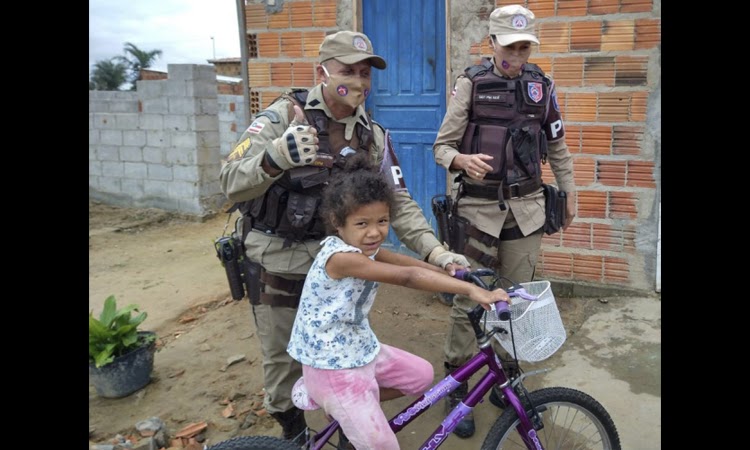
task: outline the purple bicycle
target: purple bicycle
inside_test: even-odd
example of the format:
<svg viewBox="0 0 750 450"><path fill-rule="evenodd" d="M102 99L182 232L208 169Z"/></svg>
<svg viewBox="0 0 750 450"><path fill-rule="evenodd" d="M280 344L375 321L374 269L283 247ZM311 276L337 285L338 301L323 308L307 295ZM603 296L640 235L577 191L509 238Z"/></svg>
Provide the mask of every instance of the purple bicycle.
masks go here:
<svg viewBox="0 0 750 450"><path fill-rule="evenodd" d="M546 358L561 346L560 337L539 336L538 329L530 352L522 349L528 343L515 339L516 327L523 334L528 326L513 327L518 317L526 315L529 308L517 309L517 304L542 302L543 294L551 296L548 282L544 293L535 295L526 291L533 283L515 284L506 290L512 299L513 307L501 301L488 313L479 304L468 312L478 345L478 353L468 361L390 419L390 428L397 433L405 428L416 418L433 406L441 404L441 400L482 369L487 370L464 399L449 413L419 448L436 449L442 445L463 417L488 395L493 404L502 408L502 412L491 427L482 444L481 450L508 449L548 450L576 449L621 450L619 436L613 420L603 406L591 396L578 390L562 387L549 387L528 392L522 382L528 376L547 371L546 369L525 373L519 366L519 359L532 361ZM334 420L319 431L308 429L296 439L301 445L279 438L267 436L242 436L229 439L212 446L206 450L319 450L327 448L337 448L332 439L340 425ZM491 269L481 269L474 271L459 271L456 277L476 284L486 289L494 289L499 279ZM511 355L512 360L501 360L491 345L494 336ZM541 358L536 352L539 348L544 348ZM306 408L314 410L314 403ZM484 279L492 279L488 284Z"/></svg>

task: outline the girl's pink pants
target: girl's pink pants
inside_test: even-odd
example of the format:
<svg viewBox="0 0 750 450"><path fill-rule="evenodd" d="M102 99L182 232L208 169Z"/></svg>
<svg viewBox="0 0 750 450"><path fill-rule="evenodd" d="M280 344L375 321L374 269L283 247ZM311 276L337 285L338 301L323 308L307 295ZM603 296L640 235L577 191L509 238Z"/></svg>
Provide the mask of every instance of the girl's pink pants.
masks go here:
<svg viewBox="0 0 750 450"><path fill-rule="evenodd" d="M303 365L303 374L305 386L310 397L325 410L326 414L339 422L344 433L357 450L396 450L400 448L395 434L388 425L388 419L381 408L379 391L380 387L397 389L408 396L419 396L432 385L434 377L433 367L427 360L400 349L381 343L380 352L373 361L364 366L351 369L340 369L336 370L318 369Z"/></svg>

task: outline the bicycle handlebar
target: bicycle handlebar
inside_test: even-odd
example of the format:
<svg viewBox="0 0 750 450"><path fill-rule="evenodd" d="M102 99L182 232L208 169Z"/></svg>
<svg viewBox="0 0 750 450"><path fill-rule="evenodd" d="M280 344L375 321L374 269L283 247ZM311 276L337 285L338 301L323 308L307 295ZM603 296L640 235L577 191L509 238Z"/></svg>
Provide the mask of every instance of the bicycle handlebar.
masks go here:
<svg viewBox="0 0 750 450"><path fill-rule="evenodd" d="M464 269L456 270L454 277L461 280L473 283L489 291L490 287L480 277L491 276L496 277L495 271L488 269L479 269L475 271L471 271ZM515 284L506 290L510 298L519 297L528 300L533 301L538 299L538 297L528 293L521 285ZM493 309L497 312L499 319L505 321L510 320L511 316L508 303L500 301L491 305Z"/></svg>

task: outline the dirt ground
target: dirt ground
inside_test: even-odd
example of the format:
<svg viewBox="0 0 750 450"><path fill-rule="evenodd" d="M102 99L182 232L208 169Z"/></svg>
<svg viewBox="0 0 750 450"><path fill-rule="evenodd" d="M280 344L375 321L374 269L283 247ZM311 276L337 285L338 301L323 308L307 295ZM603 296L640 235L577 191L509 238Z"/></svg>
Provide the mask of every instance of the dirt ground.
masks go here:
<svg viewBox="0 0 750 450"><path fill-rule="evenodd" d="M223 233L227 220L227 214L201 219L180 216L155 209L126 209L90 202L89 217L89 310L98 316L106 296L115 295L119 307L136 302L149 316L140 328L155 331L160 340L151 383L136 393L121 399L98 398L93 386L89 386L89 444L106 444L118 434L125 436L136 435L135 423L157 416L165 423L168 437L190 424L206 422L207 427L201 438L210 445L237 435L280 435L280 427L262 409L263 383L259 345L247 300L235 301L230 298L226 277L213 249L213 241ZM442 348L448 324L449 308L438 301L434 294L385 285L380 289L371 318L373 328L382 341L421 355L434 363L436 381L443 377ZM491 424L501 411L485 401L476 408L477 434L466 441L452 436L441 448L450 449L478 448ZM433 408L398 435L403 448L416 448L441 421L442 408ZM574 334L588 316L603 306L595 302L558 302L569 334ZM398 399L383 405L386 412L396 412L414 399ZM324 420L320 410L306 414L312 428L320 426Z"/></svg>

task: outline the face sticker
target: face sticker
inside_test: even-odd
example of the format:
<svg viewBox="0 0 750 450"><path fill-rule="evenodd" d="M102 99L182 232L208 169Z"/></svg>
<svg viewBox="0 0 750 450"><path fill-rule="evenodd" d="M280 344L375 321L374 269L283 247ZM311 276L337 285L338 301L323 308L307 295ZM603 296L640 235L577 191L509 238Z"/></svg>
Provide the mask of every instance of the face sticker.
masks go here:
<svg viewBox="0 0 750 450"><path fill-rule="evenodd" d="M543 96L543 92L541 83L537 82L529 82L527 88L530 99L538 104L542 100Z"/></svg>
<svg viewBox="0 0 750 450"><path fill-rule="evenodd" d="M504 59L501 63L501 66L506 70L510 68L510 64L505 60Z"/></svg>
<svg viewBox="0 0 750 450"><path fill-rule="evenodd" d="M364 97L367 98L369 96L370 90L369 88L365 88L363 92Z"/></svg>
<svg viewBox="0 0 750 450"><path fill-rule="evenodd" d="M346 96L348 93L348 89L345 85L341 85L337 87L337 93L341 96Z"/></svg>
<svg viewBox="0 0 750 450"><path fill-rule="evenodd" d="M454 87L451 93L451 97L455 97L457 91L456 87Z"/></svg>
<svg viewBox="0 0 750 450"><path fill-rule="evenodd" d="M253 134L257 134L261 132L265 125L261 122L257 121L255 121L245 130L249 133Z"/></svg>

